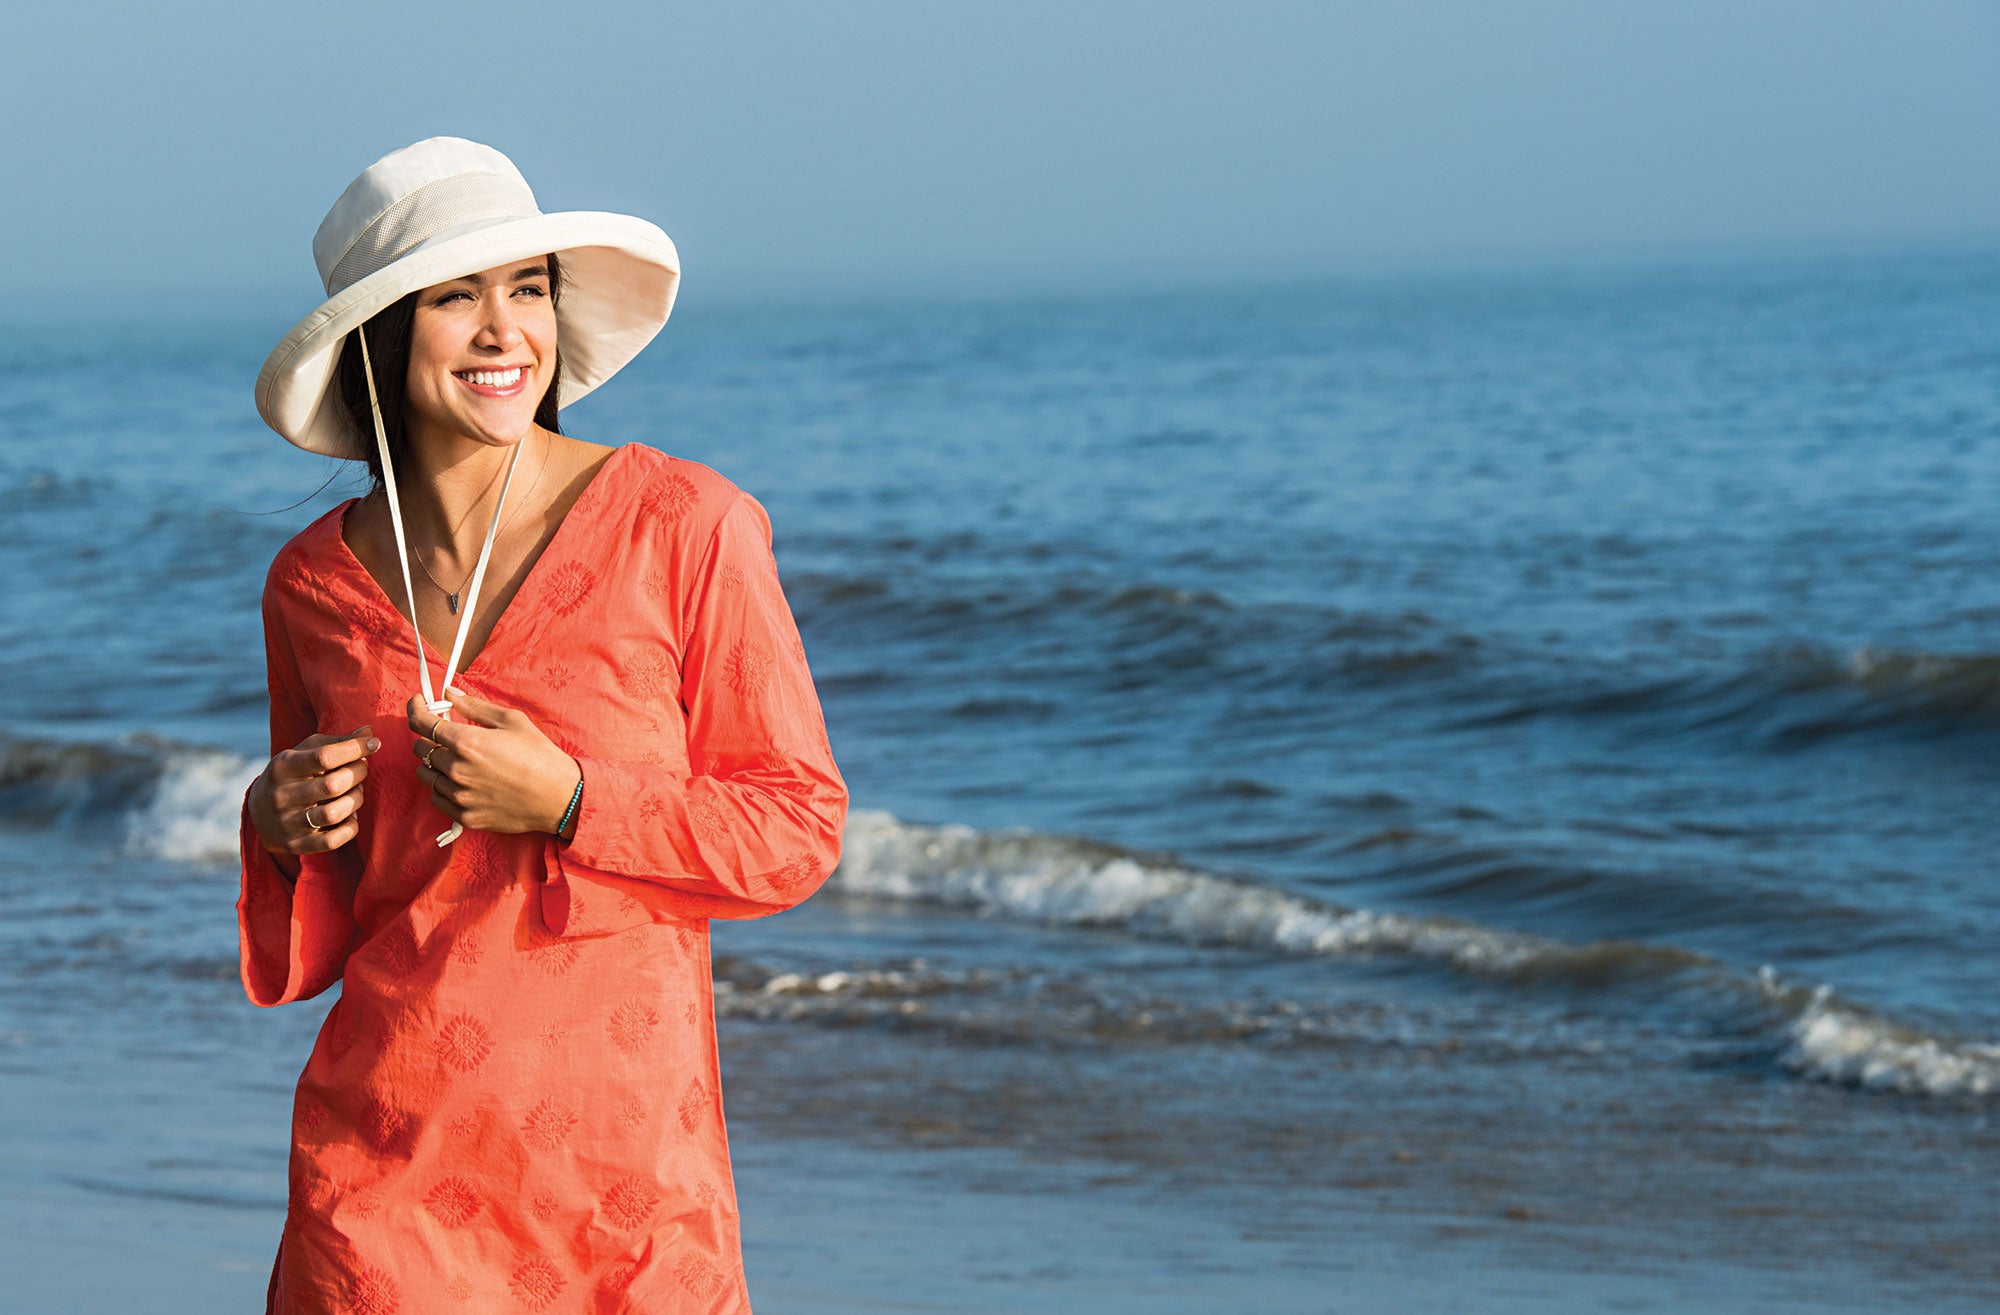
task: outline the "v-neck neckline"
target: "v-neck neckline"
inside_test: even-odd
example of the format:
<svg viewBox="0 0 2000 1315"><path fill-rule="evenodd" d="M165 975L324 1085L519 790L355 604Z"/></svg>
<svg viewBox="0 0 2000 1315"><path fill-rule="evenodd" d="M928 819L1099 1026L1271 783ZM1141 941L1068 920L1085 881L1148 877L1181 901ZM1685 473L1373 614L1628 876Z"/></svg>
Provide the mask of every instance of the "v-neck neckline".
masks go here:
<svg viewBox="0 0 2000 1315"><path fill-rule="evenodd" d="M476 654L462 666L453 679L469 679L504 637L511 637L510 621L526 596L539 586L545 564L569 535L579 507L586 506L614 463L618 462L630 444L617 447L600 465L564 515L512 597L506 603ZM399 626L409 626L421 647L426 665L435 657L438 676L442 677L449 654L440 654L409 615L403 614L345 539L344 528L348 513L361 499L355 496L334 509L332 531L340 562L358 577L365 601L395 617Z"/></svg>

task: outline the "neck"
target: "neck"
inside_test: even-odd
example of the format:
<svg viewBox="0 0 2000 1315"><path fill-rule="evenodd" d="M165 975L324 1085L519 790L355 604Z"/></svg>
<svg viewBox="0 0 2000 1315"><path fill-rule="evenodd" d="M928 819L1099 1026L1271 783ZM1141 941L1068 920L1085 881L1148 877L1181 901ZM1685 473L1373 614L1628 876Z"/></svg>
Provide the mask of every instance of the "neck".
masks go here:
<svg viewBox="0 0 2000 1315"><path fill-rule="evenodd" d="M408 452L399 471L398 492L412 551L468 568L477 559L517 445L495 445L454 434L424 433L412 428ZM550 435L533 425L519 442L520 455L504 516L511 525L537 468L547 455Z"/></svg>

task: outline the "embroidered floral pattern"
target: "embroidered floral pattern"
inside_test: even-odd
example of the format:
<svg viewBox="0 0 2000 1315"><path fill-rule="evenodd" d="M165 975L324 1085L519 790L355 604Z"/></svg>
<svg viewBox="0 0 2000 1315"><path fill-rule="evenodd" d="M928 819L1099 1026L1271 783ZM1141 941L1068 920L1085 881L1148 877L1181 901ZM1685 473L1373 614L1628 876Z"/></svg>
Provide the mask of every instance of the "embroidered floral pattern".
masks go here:
<svg viewBox="0 0 2000 1315"><path fill-rule="evenodd" d="M567 616L581 605L596 582L596 573L580 561L569 561L557 568L550 577L547 598L548 607L559 615Z"/></svg>
<svg viewBox="0 0 2000 1315"><path fill-rule="evenodd" d="M399 1306L399 1294L396 1284L386 1271L374 1266L362 1264L349 1280L346 1296L347 1309L357 1315L395 1315Z"/></svg>
<svg viewBox="0 0 2000 1315"><path fill-rule="evenodd" d="M456 1301L465 1302L471 1300L476 1290L474 1284L464 1275L456 1275L446 1282L445 1292Z"/></svg>
<svg viewBox="0 0 2000 1315"><path fill-rule="evenodd" d="M578 952L574 943L537 927L530 933L530 957L543 972L551 976L562 976L573 970L576 964ZM572 891L573 909L574 913L574 891Z"/></svg>
<svg viewBox="0 0 2000 1315"><path fill-rule="evenodd" d="M533 1257L524 1260L517 1265L510 1279L510 1286L519 1300L533 1310L543 1310L556 1300L565 1284L564 1278L552 1263L540 1257Z"/></svg>
<svg viewBox="0 0 2000 1315"><path fill-rule="evenodd" d="M709 844L718 844L726 837L728 829L728 816L720 804L708 797L701 795L688 795L685 805L694 834L700 840Z"/></svg>
<svg viewBox="0 0 2000 1315"><path fill-rule="evenodd" d="M719 1272L697 1253L690 1252L682 1258L675 1268L676 1275L687 1289L696 1296L706 1298L712 1296L720 1290L723 1280Z"/></svg>
<svg viewBox="0 0 2000 1315"><path fill-rule="evenodd" d="M474 1137L479 1132L480 1118L476 1113L468 1112L453 1117L447 1125L448 1131L452 1137L462 1139Z"/></svg>
<svg viewBox="0 0 2000 1315"><path fill-rule="evenodd" d="M561 1206L553 1194L543 1191L534 1197L530 1206L531 1211L537 1219L545 1222L554 1218Z"/></svg>
<svg viewBox="0 0 2000 1315"><path fill-rule="evenodd" d="M479 1067L492 1050L491 1036L486 1026L475 1018L467 1014L457 1014L446 1020L438 1034L436 1048L441 1058L461 1072L469 1072Z"/></svg>
<svg viewBox="0 0 2000 1315"><path fill-rule="evenodd" d="M603 1292L613 1294L620 1294L629 1290L641 1271L640 1265L633 1262L627 1262L615 1266L606 1272L602 1285Z"/></svg>
<svg viewBox="0 0 2000 1315"><path fill-rule="evenodd" d="M545 1151L555 1151L560 1147L578 1121L576 1115L552 1097L545 1097L526 1116L522 1125L522 1132L531 1145Z"/></svg>
<svg viewBox="0 0 2000 1315"><path fill-rule="evenodd" d="M380 941L380 952L383 963L394 973L406 976L415 972L422 966L424 959L423 953L417 943L414 930L407 924L398 924L382 934Z"/></svg>
<svg viewBox="0 0 2000 1315"><path fill-rule="evenodd" d="M678 1110L683 1131L692 1134L701 1121L704 1112L708 1105L709 1097L700 1080L696 1078L690 1080L680 1100Z"/></svg>
<svg viewBox="0 0 2000 1315"><path fill-rule="evenodd" d="M646 1103L634 1097L621 1106L617 1116L619 1123L629 1131L635 1131L650 1121L651 1112Z"/></svg>
<svg viewBox="0 0 2000 1315"><path fill-rule="evenodd" d="M744 584L744 577L740 568L732 563L723 567L718 575L718 584L725 593L740 592Z"/></svg>
<svg viewBox="0 0 2000 1315"><path fill-rule="evenodd" d="M693 481L680 472L668 472L656 479L640 496L641 504L648 516L663 523L676 523L687 515L699 502L699 492Z"/></svg>
<svg viewBox="0 0 2000 1315"><path fill-rule="evenodd" d="M635 698L650 703L664 701L669 695L672 667L665 653L654 647L646 647L632 655L628 662L624 676L624 684Z"/></svg>
<svg viewBox="0 0 2000 1315"><path fill-rule="evenodd" d="M430 883L448 858L446 854L440 852L435 845L429 845L427 837L427 845L431 852L427 853L422 849L414 849L404 860L401 866L402 877L411 891L419 890ZM433 814L441 819L443 814Z"/></svg>
<svg viewBox="0 0 2000 1315"><path fill-rule="evenodd" d="M416 801L416 783L413 776L390 769L384 764L378 765L382 756L379 752L371 763L371 773L364 786L363 815L374 809L383 825L399 824L409 815Z"/></svg>
<svg viewBox="0 0 2000 1315"><path fill-rule="evenodd" d="M597 479L593 476L580 495L571 505L570 514L580 514L579 521L585 521L596 514L605 497L607 481Z"/></svg>
<svg viewBox="0 0 2000 1315"><path fill-rule="evenodd" d="M306 1096L299 1099L297 1110L298 1122L304 1128L310 1131L315 1131L323 1125L327 1117L326 1107L315 1097Z"/></svg>
<svg viewBox="0 0 2000 1315"><path fill-rule="evenodd" d="M660 1020L655 1008L640 1001L627 1001L616 1008L609 1019L608 1028L612 1041L621 1050L629 1054L635 1052L649 1040Z"/></svg>
<svg viewBox="0 0 2000 1315"><path fill-rule="evenodd" d="M454 842L453 848L468 847L456 866L463 889L469 894L486 895L497 893L512 883L514 875L497 845L489 839L473 839L479 833L467 833Z"/></svg>
<svg viewBox="0 0 2000 1315"><path fill-rule="evenodd" d="M414 1119L410 1114L392 1105L380 1096L371 1097L364 1109L360 1121L360 1131L371 1146L385 1157L401 1154L414 1133Z"/></svg>
<svg viewBox="0 0 2000 1315"><path fill-rule="evenodd" d="M450 952L451 960L462 967L474 967L479 963L482 953L481 942L471 935L463 935L452 944Z"/></svg>
<svg viewBox="0 0 2000 1315"><path fill-rule="evenodd" d="M550 689L559 691L567 687L573 678L573 673L569 667L555 664L544 669L542 680Z"/></svg>
<svg viewBox="0 0 2000 1315"><path fill-rule="evenodd" d="M375 607L364 607L353 611L350 618L352 631L363 641L365 650L371 655L384 657L394 650L400 641L406 651L414 642L407 621L399 616L393 617Z"/></svg>
<svg viewBox="0 0 2000 1315"><path fill-rule="evenodd" d="M552 1051L559 1047L567 1037L567 1029L556 1023L552 1022L544 1025L538 1034L537 1040L544 1049Z"/></svg>
<svg viewBox="0 0 2000 1315"><path fill-rule="evenodd" d="M478 1212L481 1202L469 1183L462 1178L454 1176L440 1180L424 1198L425 1208L441 1223L448 1227L458 1227L464 1225Z"/></svg>
<svg viewBox="0 0 2000 1315"><path fill-rule="evenodd" d="M316 582L312 573L295 554L286 552L275 566L271 577L273 585L283 594L301 598L310 598L316 589Z"/></svg>
<svg viewBox="0 0 2000 1315"><path fill-rule="evenodd" d="M746 698L755 698L763 693L771 678L771 658L765 650L744 639L737 639L731 645L726 662L725 680L730 688Z"/></svg>
<svg viewBox="0 0 2000 1315"><path fill-rule="evenodd" d="M602 1208L607 1218L620 1228L635 1229L647 1222L659 1204L661 1198L642 1180L632 1176L613 1186L602 1199Z"/></svg>
<svg viewBox="0 0 2000 1315"><path fill-rule="evenodd" d="M787 860L784 866L771 876L771 882L782 898L789 899L799 898L810 891L821 878L820 859L810 851L800 851Z"/></svg>
<svg viewBox="0 0 2000 1315"><path fill-rule="evenodd" d="M703 1181L696 1184L694 1191L694 1195L698 1203L705 1208L713 1205L718 1195L716 1187L707 1181Z"/></svg>

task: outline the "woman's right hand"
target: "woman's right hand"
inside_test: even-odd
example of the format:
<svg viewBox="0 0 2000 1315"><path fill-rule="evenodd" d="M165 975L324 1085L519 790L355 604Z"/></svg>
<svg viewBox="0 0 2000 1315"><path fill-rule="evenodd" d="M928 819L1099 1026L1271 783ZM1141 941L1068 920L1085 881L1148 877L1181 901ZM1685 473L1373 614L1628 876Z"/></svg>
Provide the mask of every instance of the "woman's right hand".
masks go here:
<svg viewBox="0 0 2000 1315"><path fill-rule="evenodd" d="M294 748L275 755L250 789L249 814L265 848L274 855L291 857L336 849L358 835L357 813L364 799L361 784L368 772L367 757L382 746L372 734L372 725L366 725L345 736L311 735ZM310 811L320 826L317 830L305 815Z"/></svg>

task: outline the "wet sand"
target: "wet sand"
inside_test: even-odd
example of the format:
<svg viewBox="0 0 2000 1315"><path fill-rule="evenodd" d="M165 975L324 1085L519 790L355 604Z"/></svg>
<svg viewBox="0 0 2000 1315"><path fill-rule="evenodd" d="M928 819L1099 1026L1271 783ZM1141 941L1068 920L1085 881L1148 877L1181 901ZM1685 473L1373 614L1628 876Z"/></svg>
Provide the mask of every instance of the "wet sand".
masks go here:
<svg viewBox="0 0 2000 1315"><path fill-rule="evenodd" d="M858 1315L862 1312L1372 1312L1980 1310L1996 1290L1991 1220L1926 1215L1926 1175L1993 1164L1994 1132L1966 1152L1963 1118L1885 1100L1854 1166L1882 1195L1844 1198L1817 1191L1813 1138L1860 1130L1759 1123L1764 1089L1797 1095L1798 1087L1711 1074L1697 1105L1678 1095L1636 1109L1574 1104L1467 1127L1456 1081L1477 1080L1491 1109L1502 1075L1487 1067L1319 1064L1302 1073L1291 1056L1262 1056L1225 1075L1214 1056L1190 1056L1256 1098L1222 1121L1208 1093L1118 1084L1099 1056L1000 1046L980 1055L877 1034L864 1049L838 1030L725 1025L725 1083L752 1298L760 1315ZM93 1065L7 1069L0 1104L24 1149L4 1169L10 1306L40 1312L257 1310L283 1211L283 1092L233 1082L211 1063L159 1063L146 1089L79 1081ZM132 1137L96 1133L104 1121L147 1129L152 1161L129 1165ZM1867 1108L1849 1092L1826 1091L1827 1110Z"/></svg>
<svg viewBox="0 0 2000 1315"><path fill-rule="evenodd" d="M1799 1084L1728 1070L1650 1082L1631 1074L1563 1073L1559 1089L1542 1063L1432 1054L1131 1054L1024 1046L939 1050L911 1040L898 1066L896 1044L874 1035L865 1051L834 1034L752 1027L731 1046L732 1112L759 1191L771 1156L901 1165L928 1154L937 1213L898 1211L931 1237L919 1252L929 1269L972 1270L984 1247L1007 1257L1015 1282L1047 1299L1015 1306L1005 1284L930 1308L1343 1311L1428 1309L1989 1310L2000 1293L2000 1201L1965 1209L2000 1156L2000 1129L1977 1111ZM1163 1280L1157 1304L1100 1305L1081 1299L1093 1279L1113 1272L1140 1294L1147 1275ZM839 1146L800 1152L797 1139L813 1128ZM1012 1215L976 1203L987 1190L1019 1207ZM1217 1105L1217 1089L1243 1093L1232 1111ZM757 1197L746 1193L746 1220L759 1224Z"/></svg>

